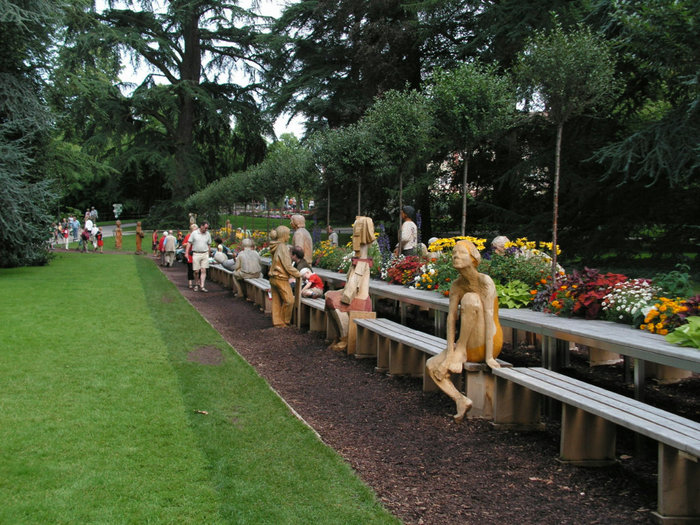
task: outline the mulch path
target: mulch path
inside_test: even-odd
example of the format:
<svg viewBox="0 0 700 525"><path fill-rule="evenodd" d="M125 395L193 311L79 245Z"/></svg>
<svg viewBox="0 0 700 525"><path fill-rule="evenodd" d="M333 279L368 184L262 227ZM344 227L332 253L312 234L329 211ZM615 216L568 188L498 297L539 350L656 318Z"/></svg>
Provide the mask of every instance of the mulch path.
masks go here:
<svg viewBox="0 0 700 525"><path fill-rule="evenodd" d="M190 302L211 324L330 446L338 452L376 493L385 507L406 524L483 523L593 524L652 523L650 511L656 509L656 449L653 443L641 443L622 429L618 429L618 465L590 470L558 463L558 423L552 420L547 431L531 432L496 431L488 421L473 419L456 425L451 418L454 403L441 393L422 393L420 380L388 376L374 371L374 360L360 359L330 350L321 337L291 328L276 329L256 307L213 282L208 283L209 294L188 290L184 265L178 264L173 268L160 268ZM671 406L682 404L685 416L697 419L700 413L700 380L696 377L679 386L661 387L651 384L646 402ZM610 366L591 372L583 359L573 365L581 376L591 375L620 389L620 370ZM503 351L501 358L521 367L536 359L537 353L526 348Z"/></svg>

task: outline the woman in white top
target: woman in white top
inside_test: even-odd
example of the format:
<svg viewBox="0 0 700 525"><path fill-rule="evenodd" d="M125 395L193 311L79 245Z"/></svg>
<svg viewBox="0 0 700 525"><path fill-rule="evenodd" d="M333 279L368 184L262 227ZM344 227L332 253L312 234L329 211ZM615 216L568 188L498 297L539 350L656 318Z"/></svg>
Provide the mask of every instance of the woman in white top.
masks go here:
<svg viewBox="0 0 700 525"><path fill-rule="evenodd" d="M415 255L418 237L417 225L414 221L415 211L413 207L407 205L402 208L401 217L403 222L401 227L399 239L399 244L397 248L397 255L400 254L406 256Z"/></svg>

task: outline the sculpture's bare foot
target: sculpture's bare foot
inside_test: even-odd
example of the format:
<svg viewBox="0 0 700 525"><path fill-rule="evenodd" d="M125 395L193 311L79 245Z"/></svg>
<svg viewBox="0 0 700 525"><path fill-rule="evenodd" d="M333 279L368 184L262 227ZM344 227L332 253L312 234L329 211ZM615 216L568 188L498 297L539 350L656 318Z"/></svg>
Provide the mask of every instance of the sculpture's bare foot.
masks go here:
<svg viewBox="0 0 700 525"><path fill-rule="evenodd" d="M454 417L455 422L461 422L464 418L467 413L472 407L473 403L470 399L464 396L460 396L456 401L457 412Z"/></svg>
<svg viewBox="0 0 700 525"><path fill-rule="evenodd" d="M488 359L487 358L486 362L489 367L493 369L496 368L500 368L501 366L497 361L496 359L492 358Z"/></svg>
<svg viewBox="0 0 700 525"><path fill-rule="evenodd" d="M331 349L335 351L342 351L346 350L347 346L347 341L343 340L339 340L334 343L330 346Z"/></svg>

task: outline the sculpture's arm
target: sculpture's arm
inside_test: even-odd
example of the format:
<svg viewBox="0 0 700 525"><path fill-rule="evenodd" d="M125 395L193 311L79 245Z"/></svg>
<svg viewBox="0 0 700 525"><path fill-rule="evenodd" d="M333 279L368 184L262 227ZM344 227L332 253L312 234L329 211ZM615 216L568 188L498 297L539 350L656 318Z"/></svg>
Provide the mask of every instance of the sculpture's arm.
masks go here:
<svg viewBox="0 0 700 525"><path fill-rule="evenodd" d="M464 294L464 293L455 280L450 288L450 295L449 308L446 323L446 328L447 352L451 353L454 349L455 338L457 322L460 317L460 301Z"/></svg>

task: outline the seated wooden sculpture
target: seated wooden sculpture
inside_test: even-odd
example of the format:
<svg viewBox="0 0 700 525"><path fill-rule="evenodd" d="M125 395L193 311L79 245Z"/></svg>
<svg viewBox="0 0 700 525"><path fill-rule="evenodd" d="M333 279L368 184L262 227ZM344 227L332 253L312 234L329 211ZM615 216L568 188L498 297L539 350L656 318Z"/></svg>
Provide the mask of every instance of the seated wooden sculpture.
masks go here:
<svg viewBox="0 0 700 525"><path fill-rule="evenodd" d="M457 410L455 421L460 422L472 407L472 401L458 390L449 378L451 373L461 373L465 362L485 362L490 368L500 368L496 358L500 353L503 341L502 332L498 317L498 297L494 283L488 275L478 272L477 268L481 258L478 249L470 242L465 240L456 243L452 255L453 266L459 273L459 277L451 284L449 310L447 318L447 346L441 353L429 359L426 364L427 371L439 388L455 401ZM457 318L460 318L459 338L455 341Z"/></svg>
<svg viewBox="0 0 700 525"><path fill-rule="evenodd" d="M370 269L373 261L369 256L369 247L374 241L374 228L372 219L368 217L357 216L353 228L352 242L354 253L351 266L347 275L346 285L342 290L330 291L326 293L326 311L335 324L339 339L331 347L337 350L344 350L347 346L347 339L349 324L349 311L363 311L368 312L372 311L372 304L369 295L369 289Z"/></svg>

